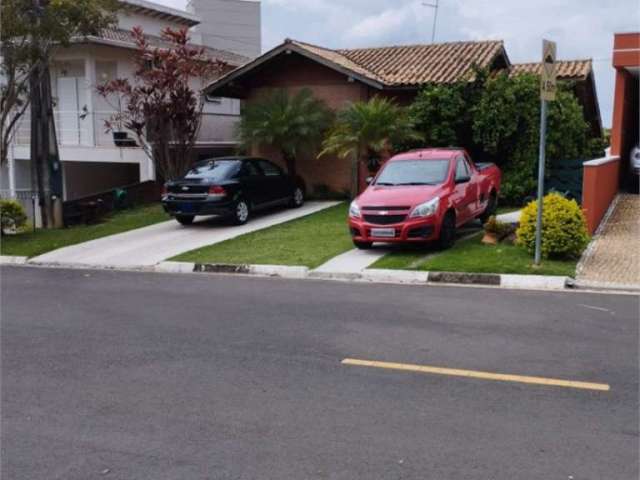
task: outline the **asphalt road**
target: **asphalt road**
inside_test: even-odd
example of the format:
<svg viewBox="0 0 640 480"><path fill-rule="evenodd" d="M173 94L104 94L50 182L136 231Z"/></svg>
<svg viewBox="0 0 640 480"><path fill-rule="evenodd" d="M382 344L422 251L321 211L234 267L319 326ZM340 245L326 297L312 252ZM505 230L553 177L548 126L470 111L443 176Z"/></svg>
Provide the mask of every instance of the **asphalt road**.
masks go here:
<svg viewBox="0 0 640 480"><path fill-rule="evenodd" d="M437 479L574 479L638 480L638 297L584 293L547 293L467 288L398 286L197 275L176 275L7 267L1 269L2 291L2 479L168 479ZM346 357L610 384L610 392L407 372L340 364Z"/></svg>

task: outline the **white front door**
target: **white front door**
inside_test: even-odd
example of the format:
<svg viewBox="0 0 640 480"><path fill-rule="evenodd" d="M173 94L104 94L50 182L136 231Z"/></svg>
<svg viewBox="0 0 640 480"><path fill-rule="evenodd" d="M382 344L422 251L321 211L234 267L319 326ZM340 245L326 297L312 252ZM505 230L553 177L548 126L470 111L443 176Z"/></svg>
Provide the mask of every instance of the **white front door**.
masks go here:
<svg viewBox="0 0 640 480"><path fill-rule="evenodd" d="M58 101L58 122L59 142L64 145L80 145L80 131L78 89L78 78L74 77L60 77L57 79Z"/></svg>

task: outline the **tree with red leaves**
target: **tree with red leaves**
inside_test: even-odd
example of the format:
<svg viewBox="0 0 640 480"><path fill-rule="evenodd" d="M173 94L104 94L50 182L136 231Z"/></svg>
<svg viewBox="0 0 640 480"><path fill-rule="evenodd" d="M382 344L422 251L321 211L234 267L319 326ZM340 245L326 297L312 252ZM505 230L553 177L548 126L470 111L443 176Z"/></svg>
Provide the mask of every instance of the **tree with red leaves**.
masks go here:
<svg viewBox="0 0 640 480"><path fill-rule="evenodd" d="M193 162L192 153L202 119L203 95L194 89L193 85L203 86L207 80L214 78L224 70L226 64L218 60L212 60L205 55L204 48L190 45L187 30L163 29L161 36L167 46L152 46L140 27L135 27L132 32L137 48L135 57L136 67L133 79L115 79L97 87L98 93L110 102L117 99L117 110L105 124L108 131L115 131L123 128L133 133L145 152L154 163L158 173L165 180L177 179L186 172Z"/></svg>

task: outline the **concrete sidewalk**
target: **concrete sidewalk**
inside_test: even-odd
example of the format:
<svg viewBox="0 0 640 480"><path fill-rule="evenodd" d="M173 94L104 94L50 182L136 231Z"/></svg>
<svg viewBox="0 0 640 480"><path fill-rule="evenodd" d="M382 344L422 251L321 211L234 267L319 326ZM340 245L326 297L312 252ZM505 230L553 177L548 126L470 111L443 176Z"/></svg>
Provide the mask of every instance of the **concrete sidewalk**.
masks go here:
<svg viewBox="0 0 640 480"><path fill-rule="evenodd" d="M612 208L610 215L606 217L597 232L578 266L576 282L585 286L616 287L629 287L640 288L640 253L638 248L640 233L640 196L633 194L620 194Z"/></svg>
<svg viewBox="0 0 640 480"><path fill-rule="evenodd" d="M317 212L338 204L340 202L309 202L299 209L287 209L254 217L244 226L230 226L217 218L209 218L195 223L191 226L185 227L173 220L115 235L59 249L31 259L30 263L49 263L89 265L117 267L135 267L150 266L190 250L221 242L241 235L266 228Z"/></svg>

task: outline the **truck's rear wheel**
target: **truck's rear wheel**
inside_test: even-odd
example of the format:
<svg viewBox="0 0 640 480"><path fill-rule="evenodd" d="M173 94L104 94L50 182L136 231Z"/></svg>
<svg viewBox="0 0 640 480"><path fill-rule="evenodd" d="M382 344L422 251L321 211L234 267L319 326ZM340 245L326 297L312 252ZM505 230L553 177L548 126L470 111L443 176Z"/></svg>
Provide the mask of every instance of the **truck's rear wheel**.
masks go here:
<svg viewBox="0 0 640 480"><path fill-rule="evenodd" d="M497 203L498 205L497 196L495 192L491 192L489 200L487 206L481 216L479 217L483 225L488 221L490 217L494 215L497 209Z"/></svg>

